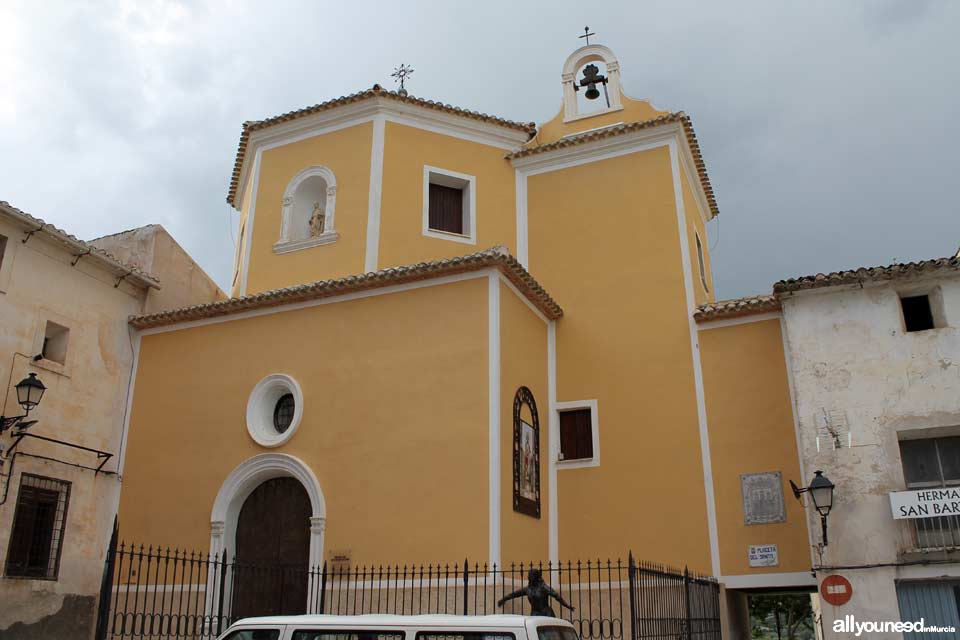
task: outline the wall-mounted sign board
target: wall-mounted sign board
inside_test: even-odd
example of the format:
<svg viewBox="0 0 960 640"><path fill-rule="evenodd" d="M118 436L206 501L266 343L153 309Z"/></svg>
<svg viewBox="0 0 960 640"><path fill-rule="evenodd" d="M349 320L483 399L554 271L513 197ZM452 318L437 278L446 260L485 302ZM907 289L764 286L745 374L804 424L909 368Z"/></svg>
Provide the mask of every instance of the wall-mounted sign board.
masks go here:
<svg viewBox="0 0 960 640"><path fill-rule="evenodd" d="M749 566L754 567L778 566L779 562L777 545L773 544L765 545L749 545L748 555Z"/></svg>
<svg viewBox="0 0 960 640"><path fill-rule="evenodd" d="M955 488L937 488L907 491L893 492L889 494L892 512L894 519L908 519L960 515L960 487Z"/></svg>

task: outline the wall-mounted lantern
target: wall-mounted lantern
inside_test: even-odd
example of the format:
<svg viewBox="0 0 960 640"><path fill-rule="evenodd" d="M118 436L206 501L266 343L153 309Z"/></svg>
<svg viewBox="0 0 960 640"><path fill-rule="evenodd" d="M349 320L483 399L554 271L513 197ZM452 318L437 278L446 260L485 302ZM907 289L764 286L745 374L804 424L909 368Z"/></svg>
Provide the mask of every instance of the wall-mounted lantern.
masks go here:
<svg viewBox="0 0 960 640"><path fill-rule="evenodd" d="M45 385L37 378L35 373L30 373L27 377L22 380L15 386L18 402L24 411L23 415L10 417L0 416L0 433L20 424L22 420L28 416L30 411L34 409L40 402L46 389ZM28 422L21 424L21 428L27 428L36 422Z"/></svg>
<svg viewBox="0 0 960 640"><path fill-rule="evenodd" d="M824 476L822 471L817 470L808 487L800 488L791 480L790 484L796 498L800 501L802 493L809 493L816 510L820 514L822 529L822 540L823 546L828 546L827 523L827 518L833 506L833 497L835 486L828 478Z"/></svg>

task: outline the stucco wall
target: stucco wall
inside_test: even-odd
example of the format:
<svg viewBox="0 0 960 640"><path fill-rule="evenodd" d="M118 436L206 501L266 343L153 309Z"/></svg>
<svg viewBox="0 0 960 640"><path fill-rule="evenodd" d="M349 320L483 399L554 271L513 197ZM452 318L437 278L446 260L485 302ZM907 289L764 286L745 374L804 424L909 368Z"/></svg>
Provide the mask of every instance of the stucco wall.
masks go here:
<svg viewBox="0 0 960 640"><path fill-rule="evenodd" d="M143 336L134 399L120 519L125 538L150 543L206 550L210 539L211 506L225 479L238 464L265 450L247 434L245 415L248 397L259 380L272 373L285 373L297 380L304 394L303 420L290 441L272 451L298 456L315 472L326 499L326 551L349 551L357 564L452 561L488 557L488 422L487 277L468 280ZM190 488L186 491L170 491L171 486Z"/></svg>
<svg viewBox="0 0 960 640"><path fill-rule="evenodd" d="M792 496L788 480L798 481L800 471L791 400L779 317L702 330L699 334L716 502L722 576L809 571L811 564L805 516L802 507ZM780 472L786 520L778 523L745 524L741 483L741 473ZM748 546L777 544L779 564L771 567L749 567Z"/></svg>
<svg viewBox="0 0 960 640"><path fill-rule="evenodd" d="M549 425L550 411L547 378L547 324L524 304L511 288L501 283L500 299L501 319L500 343L501 355L501 516L502 538L501 560L506 563L515 562L545 562L548 558L548 514L549 486L547 473L549 468ZM529 387L537 405L540 441L540 479L541 515L539 519L513 510L513 403L515 394L521 386Z"/></svg>
<svg viewBox="0 0 960 640"><path fill-rule="evenodd" d="M0 233L9 237L0 273L0 379L12 381L5 390L3 415L19 415L14 384L33 371L47 387L42 403L29 417L38 421L29 432L117 454L120 446L132 352L126 317L141 310L144 293L124 281L114 288L116 277L83 260L71 267L72 255L37 236L22 244L23 230L0 218ZM99 462L94 454L26 438L0 472L13 475L6 489L7 478L0 478L0 501L7 490L6 499L0 506L0 560L5 562L22 472L69 481L71 486L58 580L0 578L0 635L14 637L40 637L45 633L84 638L87 624L95 617L95 603L119 492L118 477L73 467L63 462L95 467ZM52 320L70 329L65 365L30 359L40 351L46 320ZM116 456L103 469L112 472L118 468ZM0 440L8 449L12 441L8 432ZM62 462L38 459L42 455Z"/></svg>
<svg viewBox="0 0 960 640"><path fill-rule="evenodd" d="M815 469L821 469L836 485L834 508L829 517L829 546L824 549L824 566L854 566L912 561L909 552L914 545L911 523L892 519L888 493L905 489L897 435L960 435L960 277L903 278L892 282L844 288L832 287L786 297L783 302L807 482ZM854 600L838 611L825 609L824 626L830 636L828 615L861 612L865 619L877 611L896 616L896 600L889 578L872 578L870 568L843 572L854 582ZM904 329L897 293L925 293L939 287L948 327L908 334ZM836 449L823 426L825 415L840 433L841 447ZM938 575L960 575L959 565L940 565ZM811 526L819 534L819 519L811 519Z"/></svg>
<svg viewBox="0 0 960 640"><path fill-rule="evenodd" d="M563 306L565 315L557 323L557 402L597 399L600 419L601 466L558 470L559 558L625 556L631 546L638 556L709 572L711 565L689 325L670 157L666 146L532 176L528 179L529 263L531 271ZM650 526L651 513L660 522L671 526Z"/></svg>

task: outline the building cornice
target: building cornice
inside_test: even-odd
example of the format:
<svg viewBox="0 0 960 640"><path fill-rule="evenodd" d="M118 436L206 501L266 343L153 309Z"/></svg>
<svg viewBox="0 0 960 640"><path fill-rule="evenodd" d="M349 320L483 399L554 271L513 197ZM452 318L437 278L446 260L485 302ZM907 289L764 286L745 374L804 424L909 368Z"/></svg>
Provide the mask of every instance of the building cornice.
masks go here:
<svg viewBox="0 0 960 640"><path fill-rule="evenodd" d="M337 279L320 281L216 302L191 306L131 317L128 324L139 330L219 317L366 291L492 268L496 268L542 313L549 319L557 319L563 315L562 309L543 288L509 253L504 247L500 246L464 256L387 269Z"/></svg>
<svg viewBox="0 0 960 640"><path fill-rule="evenodd" d="M575 158L610 152L619 147L625 147L640 141L649 141L668 133L682 138L684 144L678 145L685 150L681 156L685 171L692 176L696 175L698 188L694 189L698 203L704 211L706 219L711 219L719 214L719 210L690 118L684 112L676 112L648 120L615 125L565 137L553 142L524 148L507 155L516 169L526 173L534 173Z"/></svg>
<svg viewBox="0 0 960 640"><path fill-rule="evenodd" d="M376 85L371 89L346 96L263 120L244 122L226 202L237 208L242 208L243 191L248 178L247 159L255 153L257 146L282 144L288 138L292 141L333 128L366 122L378 114L384 114L388 120L471 140L509 150L516 150L536 132L535 123L522 123L386 90Z"/></svg>
<svg viewBox="0 0 960 640"><path fill-rule="evenodd" d="M805 276L781 280L773 285L774 294L784 294L835 286L856 285L894 280L901 278L950 273L960 271L960 254L955 256L904 263L896 263L884 266L868 267Z"/></svg>

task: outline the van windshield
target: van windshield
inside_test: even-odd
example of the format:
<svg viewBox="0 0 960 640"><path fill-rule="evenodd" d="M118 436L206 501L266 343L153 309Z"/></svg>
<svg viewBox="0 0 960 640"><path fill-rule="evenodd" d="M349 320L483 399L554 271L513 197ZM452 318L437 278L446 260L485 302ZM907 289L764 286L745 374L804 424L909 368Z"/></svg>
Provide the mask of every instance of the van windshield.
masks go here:
<svg viewBox="0 0 960 640"><path fill-rule="evenodd" d="M539 640L579 640L576 631L570 627L560 626L546 626L537 628Z"/></svg>

